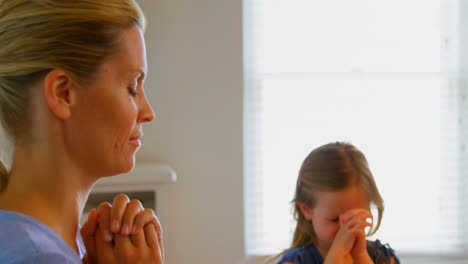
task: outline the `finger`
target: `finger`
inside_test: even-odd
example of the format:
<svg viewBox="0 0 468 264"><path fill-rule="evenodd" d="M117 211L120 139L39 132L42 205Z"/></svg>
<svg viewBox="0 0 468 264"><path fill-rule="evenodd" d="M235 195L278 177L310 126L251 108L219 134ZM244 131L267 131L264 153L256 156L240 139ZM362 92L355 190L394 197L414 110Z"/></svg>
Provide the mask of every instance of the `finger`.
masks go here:
<svg viewBox="0 0 468 264"><path fill-rule="evenodd" d="M98 212L93 208L90 212L87 220L80 230L80 233L83 239L83 241L87 251L84 260L88 261L89 263L94 263L96 259L96 233L98 225Z"/></svg>
<svg viewBox="0 0 468 264"><path fill-rule="evenodd" d="M105 242L111 242L113 238L113 234L110 231L110 223L111 205L107 202L102 202L98 208L99 220L99 226L98 230L102 233L102 237Z"/></svg>
<svg viewBox="0 0 468 264"><path fill-rule="evenodd" d="M350 231L355 240L352 251L351 253L355 255L358 254L359 254L366 250L367 243L366 238L366 236L364 230L361 228L355 228L357 229L353 229Z"/></svg>
<svg viewBox="0 0 468 264"><path fill-rule="evenodd" d="M146 241L146 244L151 248L157 250L161 249L160 248L156 231L154 225L150 224L146 225L143 228Z"/></svg>
<svg viewBox="0 0 468 264"><path fill-rule="evenodd" d="M351 221L367 221L368 218L371 218L371 220L373 216L367 211L363 209L354 209L346 212L340 216L340 224L346 224Z"/></svg>
<svg viewBox="0 0 468 264"><path fill-rule="evenodd" d="M151 249L152 249L155 254L156 252L156 257L159 261L156 263L163 263L164 255L164 250L162 242L163 241L159 239L162 238L158 236L156 227L152 224L147 224L149 225L145 225L144 230L145 234L146 242Z"/></svg>
<svg viewBox="0 0 468 264"><path fill-rule="evenodd" d="M359 227L354 230L358 230L355 232L356 236L356 241L365 241L366 239L366 235L363 228Z"/></svg>
<svg viewBox="0 0 468 264"><path fill-rule="evenodd" d="M97 210L93 208L88 214L88 218L80 230L81 236L83 237L84 243L88 238L92 238L92 240L94 240L96 229L97 231L98 221L98 214Z"/></svg>
<svg viewBox="0 0 468 264"><path fill-rule="evenodd" d="M91 236L95 236L96 231L98 224L98 214L97 210L93 208L89 213L88 216L88 218L80 230L81 236L87 236L85 237Z"/></svg>
<svg viewBox="0 0 468 264"><path fill-rule="evenodd" d="M363 230L363 229L367 227L371 227L373 226L372 223L367 222L363 222L361 221L359 222L352 222L347 224L346 227L349 229L355 229L355 228Z"/></svg>
<svg viewBox="0 0 468 264"><path fill-rule="evenodd" d="M111 212L111 220L110 231L114 233L116 233L120 232L122 220L128 204L130 200L127 195L123 194L118 194L114 199Z"/></svg>
<svg viewBox="0 0 468 264"><path fill-rule="evenodd" d="M373 216L370 212L364 212L360 214L361 220L363 221L367 221L369 218L372 222Z"/></svg>
<svg viewBox="0 0 468 264"><path fill-rule="evenodd" d="M357 216L364 218L367 218L373 216L367 210L360 208L356 208L358 209L353 209L346 211L343 215L344 218L347 219Z"/></svg>
<svg viewBox="0 0 468 264"><path fill-rule="evenodd" d="M137 215L142 211L143 211L143 207L140 201L133 199L135 200L132 200L128 203L127 208L124 214L123 218L121 232L119 232L123 235L128 235L131 233L134 223L134 221Z"/></svg>
<svg viewBox="0 0 468 264"><path fill-rule="evenodd" d="M370 212L366 209L362 208L355 208L348 210L343 214L346 215L354 215L363 214L367 214Z"/></svg>
<svg viewBox="0 0 468 264"><path fill-rule="evenodd" d="M365 218L364 221L361 216L357 215L353 215L346 218L345 217L344 224L345 226L349 227L357 224L361 222L365 222Z"/></svg>
<svg viewBox="0 0 468 264"><path fill-rule="evenodd" d="M350 231L350 230L343 226L341 226L334 239L332 245L336 248L343 248L351 250L355 242L355 237Z"/></svg>
<svg viewBox="0 0 468 264"><path fill-rule="evenodd" d="M142 229L138 229L138 231L134 234L130 235L131 240L134 246L138 248L146 248L147 246L144 230Z"/></svg>
<svg viewBox="0 0 468 264"><path fill-rule="evenodd" d="M117 233L115 234L114 235L114 242L115 240L114 246L115 252L118 256L122 257L123 256L127 256L131 255L130 253L134 251L134 246L129 236Z"/></svg>
<svg viewBox="0 0 468 264"><path fill-rule="evenodd" d="M136 216L134 223L134 230L131 232L136 232L137 230L141 230L147 223L151 223L153 224L157 234L158 242L159 243L162 250L162 256L164 251L163 248L163 231L160 223L153 210L149 208L148 208Z"/></svg>
<svg viewBox="0 0 468 264"><path fill-rule="evenodd" d="M357 227L355 228L349 229L349 231L355 238L357 240L365 238L365 234L363 228Z"/></svg>
<svg viewBox="0 0 468 264"><path fill-rule="evenodd" d="M132 233L136 232L138 229L142 229L145 225L149 223L153 223L155 226L157 233L162 235L162 229L159 220L156 216L153 210L149 208L146 208L135 217Z"/></svg>
<svg viewBox="0 0 468 264"><path fill-rule="evenodd" d="M112 254L113 249L113 245L112 241L110 242L106 242L104 239L103 234L104 232L102 231L100 226L99 225L96 234L96 251L99 252L99 256L102 258L103 257L107 254L107 255Z"/></svg>

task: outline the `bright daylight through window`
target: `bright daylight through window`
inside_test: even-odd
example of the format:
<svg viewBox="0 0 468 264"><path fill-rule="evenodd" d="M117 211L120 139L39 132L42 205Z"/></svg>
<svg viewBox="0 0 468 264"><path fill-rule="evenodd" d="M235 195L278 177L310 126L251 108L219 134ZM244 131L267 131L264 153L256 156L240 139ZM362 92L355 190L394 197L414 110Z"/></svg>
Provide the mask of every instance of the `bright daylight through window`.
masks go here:
<svg viewBox="0 0 468 264"><path fill-rule="evenodd" d="M461 255L467 246L466 219L466 165L468 161L465 148L466 136L466 81L462 71L461 48L464 38L460 36L460 16L467 13L458 10L467 4L453 0L359 0L355 1L339 0L244 0L245 122L245 230L247 255L277 254L290 246L294 226L291 203L300 165L307 154L314 148L332 141L345 141L353 143L365 153L385 202L385 210L381 227L374 237L388 243L402 255Z"/></svg>

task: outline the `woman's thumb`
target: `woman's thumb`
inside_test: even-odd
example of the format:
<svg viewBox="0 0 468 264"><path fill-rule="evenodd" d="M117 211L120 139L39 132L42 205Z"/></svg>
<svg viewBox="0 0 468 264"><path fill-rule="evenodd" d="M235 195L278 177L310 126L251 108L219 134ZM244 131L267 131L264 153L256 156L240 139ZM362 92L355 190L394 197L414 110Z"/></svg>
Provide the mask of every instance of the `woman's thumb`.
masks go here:
<svg viewBox="0 0 468 264"><path fill-rule="evenodd" d="M89 214L88 217L87 221L85 223L81 228L80 232L84 243L86 248L86 252L88 260L92 260L91 261L96 259L96 234L98 223L98 212L94 209L92 209Z"/></svg>

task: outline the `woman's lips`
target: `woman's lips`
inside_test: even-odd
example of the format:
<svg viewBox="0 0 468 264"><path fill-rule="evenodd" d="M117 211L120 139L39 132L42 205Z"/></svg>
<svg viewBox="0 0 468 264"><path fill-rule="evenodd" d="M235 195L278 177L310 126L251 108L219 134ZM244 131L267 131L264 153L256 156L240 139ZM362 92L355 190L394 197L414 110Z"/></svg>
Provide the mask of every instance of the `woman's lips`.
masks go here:
<svg viewBox="0 0 468 264"><path fill-rule="evenodd" d="M137 146L138 147L142 146L141 145L141 141L140 138L142 137L138 136L136 137L134 137L130 138L130 143L132 143L132 144Z"/></svg>

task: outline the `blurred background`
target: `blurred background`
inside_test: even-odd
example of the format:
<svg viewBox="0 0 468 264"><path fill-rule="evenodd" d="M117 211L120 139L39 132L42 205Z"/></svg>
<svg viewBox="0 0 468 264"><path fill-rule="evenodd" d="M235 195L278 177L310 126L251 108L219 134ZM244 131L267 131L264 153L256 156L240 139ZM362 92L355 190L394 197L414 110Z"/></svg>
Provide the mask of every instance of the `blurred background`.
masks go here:
<svg viewBox="0 0 468 264"><path fill-rule="evenodd" d="M374 237L392 246L404 263L468 263L468 238L466 197L467 185L467 84L466 79L468 38L465 26L468 21L468 1L461 0L210 0L139 0L148 20L148 27L145 33L149 68L145 88L156 114L156 120L144 127L143 147L137 154L137 164L165 164L177 173L177 181L169 183L168 194L167 263L241 263L247 258L278 253L289 246L294 225L291 206L298 170L303 159L313 148L331 141L347 141L353 143L366 154L386 205L381 228ZM11 148L1 136L2 158L8 159Z"/></svg>

